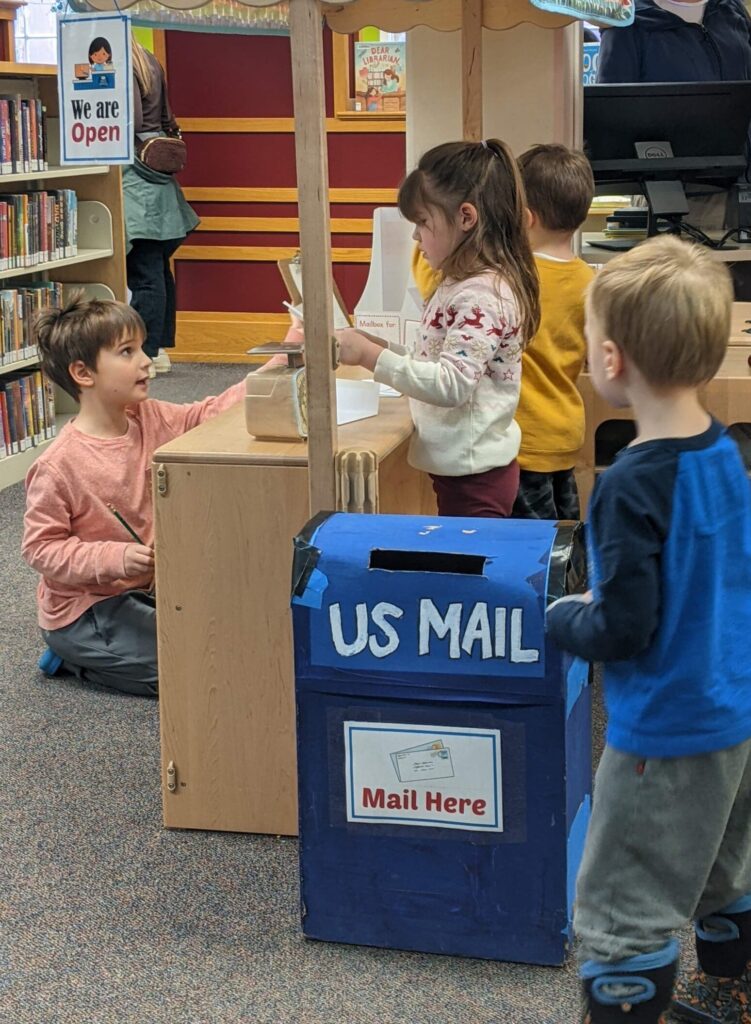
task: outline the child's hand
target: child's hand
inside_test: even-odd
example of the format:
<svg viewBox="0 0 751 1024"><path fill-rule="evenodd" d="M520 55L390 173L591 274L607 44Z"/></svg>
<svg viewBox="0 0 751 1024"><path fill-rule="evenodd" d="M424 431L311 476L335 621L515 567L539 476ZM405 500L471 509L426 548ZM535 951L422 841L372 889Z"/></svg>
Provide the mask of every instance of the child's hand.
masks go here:
<svg viewBox="0 0 751 1024"><path fill-rule="evenodd" d="M339 362L344 365L361 366L372 371L382 350L383 346L376 343L353 328L346 328L336 333L339 344Z"/></svg>
<svg viewBox="0 0 751 1024"><path fill-rule="evenodd" d="M339 343L339 361L345 365L360 365L360 361L363 345L366 339L353 328L346 328L336 332L336 336Z"/></svg>
<svg viewBox="0 0 751 1024"><path fill-rule="evenodd" d="M126 546L124 557L124 568L126 578L136 577L145 575L153 571L154 565L154 552L153 547L133 543Z"/></svg>

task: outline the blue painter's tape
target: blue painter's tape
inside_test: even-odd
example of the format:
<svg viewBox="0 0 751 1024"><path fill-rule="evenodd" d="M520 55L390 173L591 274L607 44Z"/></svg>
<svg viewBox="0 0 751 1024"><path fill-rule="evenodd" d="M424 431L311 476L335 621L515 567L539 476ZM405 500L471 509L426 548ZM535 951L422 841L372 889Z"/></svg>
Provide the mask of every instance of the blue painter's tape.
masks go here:
<svg viewBox="0 0 751 1024"><path fill-rule="evenodd" d="M305 591L299 596L296 595L292 597L292 604L294 604L319 610L322 606L323 599L323 595L329 584L327 576L318 569L313 569L310 574Z"/></svg>
<svg viewBox="0 0 751 1024"><path fill-rule="evenodd" d="M586 795L579 807L568 834L567 843L567 890L568 924L565 932L571 939L571 924L573 917L573 906L575 894L575 883L582 857L591 810L591 796Z"/></svg>
<svg viewBox="0 0 751 1024"><path fill-rule="evenodd" d="M566 717L568 718L579 697L582 690L588 685L589 675L589 663L578 657L574 657L572 661L567 673L566 680Z"/></svg>

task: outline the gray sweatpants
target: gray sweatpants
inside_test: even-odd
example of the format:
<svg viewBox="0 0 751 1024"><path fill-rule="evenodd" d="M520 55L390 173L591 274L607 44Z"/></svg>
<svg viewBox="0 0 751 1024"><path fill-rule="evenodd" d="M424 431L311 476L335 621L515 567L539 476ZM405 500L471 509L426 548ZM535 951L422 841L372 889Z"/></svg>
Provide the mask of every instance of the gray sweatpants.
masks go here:
<svg viewBox="0 0 751 1024"><path fill-rule="evenodd" d="M735 747L705 755L667 759L643 759L606 747L597 772L592 815L577 884L574 927L581 944L581 961L615 962L663 948L675 932L693 918L700 918L719 911L751 892L751 739Z"/></svg>
<svg viewBox="0 0 751 1024"><path fill-rule="evenodd" d="M66 669L83 680L126 693L143 696L157 696L158 690L155 599L153 594L135 590L96 603L71 624L60 629L42 632L49 647L62 658Z"/></svg>

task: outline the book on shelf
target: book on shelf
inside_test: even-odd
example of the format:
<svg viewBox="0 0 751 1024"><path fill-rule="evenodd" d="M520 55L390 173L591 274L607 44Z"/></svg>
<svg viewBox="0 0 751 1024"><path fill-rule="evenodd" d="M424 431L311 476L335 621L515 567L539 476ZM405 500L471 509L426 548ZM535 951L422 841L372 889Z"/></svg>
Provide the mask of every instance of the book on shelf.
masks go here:
<svg viewBox="0 0 751 1024"><path fill-rule="evenodd" d="M37 369L25 371L17 371L0 379L0 459L23 452L55 436L57 431L55 418L54 393L51 382Z"/></svg>
<svg viewBox="0 0 751 1024"><path fill-rule="evenodd" d="M36 357L37 349L33 336L34 317L44 308L61 308L63 299L63 285L59 282L32 281L17 286L11 289L0 289L0 366L12 366L14 362Z"/></svg>
<svg viewBox="0 0 751 1024"><path fill-rule="evenodd" d="M0 96L0 174L17 174L43 171L48 169L46 110L39 99L14 94Z"/></svg>
<svg viewBox="0 0 751 1024"><path fill-rule="evenodd" d="M78 213L78 202L76 192L70 189L36 191L25 193L0 194L0 273L7 270L38 266L45 263L77 255Z"/></svg>

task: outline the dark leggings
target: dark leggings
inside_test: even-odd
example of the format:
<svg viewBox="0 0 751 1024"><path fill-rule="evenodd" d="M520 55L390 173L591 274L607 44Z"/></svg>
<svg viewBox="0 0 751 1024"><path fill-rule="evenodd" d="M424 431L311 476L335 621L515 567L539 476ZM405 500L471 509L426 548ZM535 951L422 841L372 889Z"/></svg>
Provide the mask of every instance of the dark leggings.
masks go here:
<svg viewBox="0 0 751 1024"><path fill-rule="evenodd" d="M515 518L557 520L577 520L581 517L578 493L574 470L570 469L545 473L525 470L521 470L519 489L512 513Z"/></svg>
<svg viewBox="0 0 751 1024"><path fill-rule="evenodd" d="M170 259L184 239L157 240L135 239L127 256L127 283L131 293L131 305L141 316L147 329L144 350L151 359L156 356L160 348L172 348L175 344L176 312L175 283L170 267Z"/></svg>
<svg viewBox="0 0 751 1024"><path fill-rule="evenodd" d="M515 459L508 465L477 474L455 477L431 475L434 490L436 495L439 515L446 516L495 518L505 518L510 516L517 493L519 481L519 466Z"/></svg>

